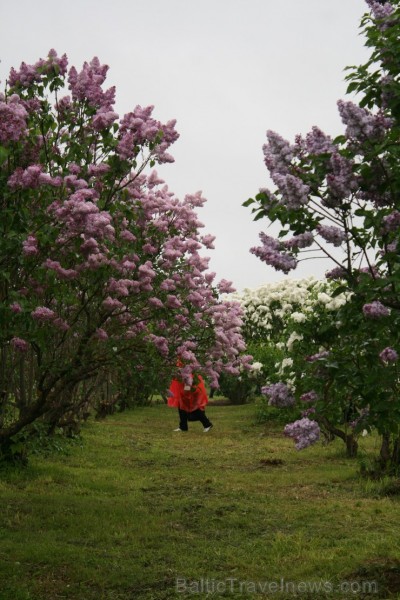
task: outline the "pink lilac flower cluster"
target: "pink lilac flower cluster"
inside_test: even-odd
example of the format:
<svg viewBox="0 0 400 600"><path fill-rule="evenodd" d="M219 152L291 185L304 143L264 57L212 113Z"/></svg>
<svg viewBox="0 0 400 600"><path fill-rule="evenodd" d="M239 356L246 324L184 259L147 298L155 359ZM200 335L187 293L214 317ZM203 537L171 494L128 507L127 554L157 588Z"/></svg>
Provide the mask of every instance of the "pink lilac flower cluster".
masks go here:
<svg viewBox="0 0 400 600"><path fill-rule="evenodd" d="M49 323L54 327L62 331L67 331L70 327L66 321L60 317L57 317L56 313L53 310L43 306L39 306L33 311L31 313L32 318L40 323Z"/></svg>
<svg viewBox="0 0 400 600"><path fill-rule="evenodd" d="M269 236L264 233L260 233L259 236L262 243L262 246L250 248L250 252L262 260L262 261L280 271L287 273L298 265L295 258L289 254L281 251L281 243L277 240Z"/></svg>
<svg viewBox="0 0 400 600"><path fill-rule="evenodd" d="M312 403L317 401L318 399L318 394L313 390L310 391L305 393L300 396L300 400L305 403Z"/></svg>
<svg viewBox="0 0 400 600"><path fill-rule="evenodd" d="M365 316L372 319L379 319L386 316L390 315L390 309L382 304L380 301L373 301L372 303L368 303L364 305L362 309Z"/></svg>
<svg viewBox="0 0 400 600"><path fill-rule="evenodd" d="M15 87L19 86L24 87L29 87L34 82L39 82L42 78L53 70L56 69L60 76L64 76L67 72L68 60L65 54L61 57L59 57L54 49L50 49L47 59L40 59L33 65L28 65L23 61L18 72L12 67L9 76L8 81L9 87Z"/></svg>
<svg viewBox="0 0 400 600"><path fill-rule="evenodd" d="M327 242L332 244L336 247L340 246L346 239L346 233L342 230L335 226L329 226L320 224L317 226L317 230L320 236Z"/></svg>
<svg viewBox="0 0 400 600"><path fill-rule="evenodd" d="M22 312L22 308L20 304L17 302L15 302L10 305L10 307L11 311L15 314L21 313Z"/></svg>
<svg viewBox="0 0 400 600"><path fill-rule="evenodd" d="M107 311L111 312L115 310L122 309L124 308L124 304L120 301L117 299L108 296L102 303L103 308Z"/></svg>
<svg viewBox="0 0 400 600"><path fill-rule="evenodd" d="M107 340L109 336L108 335L106 331L102 328L97 328L94 334L94 337L99 340L103 341Z"/></svg>
<svg viewBox="0 0 400 600"><path fill-rule="evenodd" d="M243 310L239 302L225 301L217 303L211 300L209 306L205 311L205 317L211 319L214 329L214 343L210 346L209 353L209 358L205 363L205 374L209 377L211 387L218 387L218 381L219 373L223 370L234 375L240 375L240 368L247 370L251 369L252 356L241 354L245 351L246 346L242 336L241 329L243 322ZM201 324L202 316L199 312L199 324Z"/></svg>
<svg viewBox="0 0 400 600"><path fill-rule="evenodd" d="M148 334L150 335L146 338L152 342L157 350L160 354L162 356L167 357L169 353L169 345L168 341L165 337L161 336L158 336L154 334Z"/></svg>
<svg viewBox="0 0 400 600"><path fill-rule="evenodd" d="M320 436L320 428L317 422L304 417L303 418L285 426L284 433L287 437L294 439L296 449L300 450L310 446L318 441Z"/></svg>
<svg viewBox="0 0 400 600"><path fill-rule="evenodd" d="M394 349L390 347L386 347L384 350L383 349L379 355L379 356L382 362L386 364L391 363L397 362L398 358L398 354Z"/></svg>
<svg viewBox="0 0 400 600"><path fill-rule="evenodd" d="M280 383L273 384L266 386L262 387L261 392L264 395L269 397L269 405L281 408L289 407L294 405L295 399L291 391L285 383L279 382Z"/></svg>
<svg viewBox="0 0 400 600"><path fill-rule="evenodd" d="M62 203L58 201L51 204L48 209L49 213L55 217L57 221L63 225L63 229L62 233L57 240L59 244L64 244L68 239L73 239L78 235L82 235L86 238L86 242L91 239L95 252L90 252L90 254L98 253L97 240L102 240L104 239L113 240L115 236L115 230L112 224L112 217L108 211L100 211L97 205L97 195L94 189L80 189L69 196L69 198Z"/></svg>
<svg viewBox="0 0 400 600"><path fill-rule="evenodd" d="M115 103L115 87L112 87L105 91L101 88L106 78L106 75L109 69L108 65L101 65L98 58L94 57L89 63L84 62L82 69L79 74L75 67L71 67L68 74L69 88L71 91L73 101L87 101L93 108L111 110L111 106Z"/></svg>
<svg viewBox="0 0 400 600"><path fill-rule="evenodd" d="M3 95L0 96L0 142L6 144L9 142L17 142L26 135L27 129L26 118L27 120L27 112L20 100L19 96L16 94L12 94L6 101Z"/></svg>
<svg viewBox="0 0 400 600"><path fill-rule="evenodd" d="M105 164L105 144L99 132L113 124L119 116L114 112L115 88L102 91L108 67L95 58L78 72L73 66L69 71L68 80L71 96L59 99L54 108L54 122L65 123L73 128L79 110L88 110L87 130L94 139L100 140L98 154L93 142L93 164L81 164L79 157L72 161L65 153L68 144L51 147L63 169L58 172L53 163L51 176L43 164L39 164L42 154L36 153L36 159L17 168L8 180L9 192L48 186L61 188L53 195L53 190L43 190L43 196L56 198L47 208L46 223L56 239L52 248L39 263L40 275L30 278L23 293L36 299L50 290L54 278L47 277L46 269L64 281L84 279L92 275L86 272L98 269L101 289L88 309L94 309L97 320L93 317L93 339L104 341L146 339L163 357L175 352L175 345L181 344L183 353L188 361L187 377L200 368L197 354L205 351L196 345L183 347L182 341L192 328L209 332L208 359L200 366L213 385L217 385L219 373L225 369L238 376L241 367L250 369L251 357L243 355L245 344L241 334L242 310L239 304L222 301L217 295L233 291L231 283L225 279L214 285L215 273L207 272L209 259L200 254L203 248L213 248L214 236L198 234L202 226L194 210L205 202L201 192L188 195L181 202L171 193L154 171L149 176L129 170L145 145L153 158L161 162L172 160L165 150L178 138L174 120L163 125L152 117L153 107L137 108L123 117L114 141L119 145L108 149L127 161L126 173L110 185L109 173L113 163ZM64 306L64 300L55 301L49 306L39 306L30 313L36 321L66 331L69 324L58 315L61 308L67 321L72 324L77 308L75 304ZM65 76L67 63L53 54L47 60L31 67L22 66L20 73L14 72L13 83L21 87L39 82L47 69ZM34 256L39 253L38 240L32 232L23 243L24 256ZM114 197L122 202L121 212L112 211ZM55 139L50 132L41 144L50 144ZM45 254L46 244L44 237L40 250ZM21 102L21 113L27 110ZM40 114L40 104L35 108Z"/></svg>
<svg viewBox="0 0 400 600"><path fill-rule="evenodd" d="M29 235L26 240L22 243L22 248L23 254L27 256L33 256L39 253L38 242L36 237L32 235Z"/></svg>
<svg viewBox="0 0 400 600"><path fill-rule="evenodd" d="M58 261L54 261L48 258L43 264L43 268L44 267L55 272L60 279L67 280L75 279L78 275L78 271L74 269L64 269Z"/></svg>
<svg viewBox="0 0 400 600"><path fill-rule="evenodd" d="M36 188L40 186L47 185L54 187L61 187L63 181L62 177L58 176L53 177L47 173L43 173L43 166L35 164L23 169L19 166L9 178L7 183L10 188Z"/></svg>
<svg viewBox="0 0 400 600"><path fill-rule="evenodd" d="M358 141L364 141L373 138L381 138L385 133L393 124L393 120L380 113L375 115L371 113L366 109L359 106L350 101L339 100L337 104L342 121L346 126L346 135Z"/></svg>
<svg viewBox="0 0 400 600"><path fill-rule="evenodd" d="M27 343L24 339L17 337L13 337L10 341L11 346L16 350L20 352L25 352L28 350L29 346L28 341Z"/></svg>
<svg viewBox="0 0 400 600"><path fill-rule="evenodd" d="M54 311L46 307L40 306L42 307L37 307L33 312L32 310L31 315L35 320L43 322L52 321L56 316Z"/></svg>
<svg viewBox="0 0 400 600"><path fill-rule="evenodd" d="M225 279L223 279L218 282L217 287L218 288L220 293L231 293L236 291L232 284L232 281L229 281Z"/></svg>
<svg viewBox="0 0 400 600"><path fill-rule="evenodd" d="M125 115L121 121L119 133L119 142L117 148L118 154L125 160L133 158L138 154L138 148L147 144L158 141L155 152L158 162L172 162L173 158L165 152L169 146L177 140L179 136L175 129L176 120L172 120L164 125L152 118L153 105L144 108L137 106L134 111Z"/></svg>

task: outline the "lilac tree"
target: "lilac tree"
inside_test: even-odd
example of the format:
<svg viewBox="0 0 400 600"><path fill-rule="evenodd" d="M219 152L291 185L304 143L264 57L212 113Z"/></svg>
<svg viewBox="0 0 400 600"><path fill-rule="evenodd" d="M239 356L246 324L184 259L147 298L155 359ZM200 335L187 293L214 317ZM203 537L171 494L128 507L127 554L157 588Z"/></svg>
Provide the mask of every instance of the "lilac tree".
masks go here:
<svg viewBox="0 0 400 600"><path fill-rule="evenodd" d="M222 370L238 372L240 364L248 362L241 333L241 312L238 303L221 301L220 294L230 290L230 283L224 280L216 285L202 251L213 247L213 236L201 233L203 226L195 212L205 201L200 192L187 196L182 200L177 199L151 167L174 160L167 151L178 137L173 120L163 125L153 117L153 107L139 107L120 118L115 111L115 88L103 89L108 67L95 58L79 71L52 49L46 59L11 70L4 94L0 98L0 204L1 208L0 265L0 392L0 449L6 454L18 434L38 419L54 427L67 414L77 414L86 409L99 383L110 380L118 391L126 385L125 374L139 381L144 373L161 389L181 356L181 375L190 382L193 370L201 371L215 386Z"/></svg>
<svg viewBox="0 0 400 600"><path fill-rule="evenodd" d="M324 256L330 258L333 264L326 277L339 282L337 293L352 291L352 299L340 312L339 319L343 324L344 334L339 345L331 341L329 360L324 359L330 376L345 396L355 394L370 416L364 420L371 427L376 427L382 436L381 463L383 468L398 468L400 456L399 432L400 416L398 401L397 353L399 346L399 274L400 176L398 143L400 119L399 57L400 7L398 0L383 2L367 0L370 12L363 17L362 23L367 45L372 51L369 61L360 67L351 67L347 76L349 93L358 92L359 103L339 100L338 109L345 128L344 134L333 139L315 126L306 136L298 136L293 145L273 131L268 131L264 152L265 162L276 190L262 189L255 199L249 199L244 205L251 206L256 219L266 217L270 223L279 223L281 228L277 238L260 233L261 245L250 250L262 260L285 274L295 269L300 260ZM355 353L359 360L348 360Z"/></svg>

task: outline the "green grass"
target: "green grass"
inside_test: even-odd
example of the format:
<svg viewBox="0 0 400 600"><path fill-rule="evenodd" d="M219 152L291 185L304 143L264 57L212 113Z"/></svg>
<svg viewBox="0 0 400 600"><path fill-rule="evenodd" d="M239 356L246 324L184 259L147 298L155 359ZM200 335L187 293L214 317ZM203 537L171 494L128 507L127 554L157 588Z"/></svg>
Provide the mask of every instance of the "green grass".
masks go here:
<svg viewBox="0 0 400 600"><path fill-rule="evenodd" d="M68 455L53 455L47 458L33 457L25 470L0 472L0 600L155 600L179 598L294 598L293 588L281 593L272 586L269 593L257 593L255 586L283 580L306 586L321 581L336 585L351 580L361 587L363 581L378 581L379 593L333 593L301 591L300 598L396 598L400 576L399 495L383 495L386 483L360 480L357 461L346 459L340 442L296 452L291 441L282 436L280 424L254 425L255 406L210 406L207 412L216 427L205 435L199 423L191 423L189 433L174 433L177 412L160 404L85 424L82 446L74 445ZM366 437L367 453L377 442Z"/></svg>

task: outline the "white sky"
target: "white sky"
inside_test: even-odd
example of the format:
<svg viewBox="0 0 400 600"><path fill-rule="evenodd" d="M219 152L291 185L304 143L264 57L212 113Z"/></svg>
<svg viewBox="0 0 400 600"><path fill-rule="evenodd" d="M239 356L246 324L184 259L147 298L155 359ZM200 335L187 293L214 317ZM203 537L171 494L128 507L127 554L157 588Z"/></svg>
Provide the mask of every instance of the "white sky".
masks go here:
<svg viewBox="0 0 400 600"><path fill-rule="evenodd" d="M314 124L333 136L342 133L342 127L336 109L336 101L345 96L344 67L364 62L367 55L359 28L360 18L367 8L364 0L160 0L71 0L67 3L44 0L20 0L15 4L2 2L0 8L0 78L3 86L11 66L18 67L22 61L32 64L54 47L60 56L65 52L76 67L95 56L110 66L106 88L116 84L117 92L116 110L121 116L138 105L155 104L154 117L162 121L176 118L180 139L169 149L176 162L157 169L178 197L201 190L209 202L198 212L206 233L216 235L215 250L210 252L210 267L221 278L232 280L239 291L246 287L251 288L286 277L249 254L249 248L258 244L258 232L267 227L266 221L253 222L250 209L241 207L242 202L269 184L268 173L263 163L262 147L267 129L273 129L292 142L296 133L306 134ZM288 276L295 278L311 275L321 277L329 266L325 261L307 261Z"/></svg>

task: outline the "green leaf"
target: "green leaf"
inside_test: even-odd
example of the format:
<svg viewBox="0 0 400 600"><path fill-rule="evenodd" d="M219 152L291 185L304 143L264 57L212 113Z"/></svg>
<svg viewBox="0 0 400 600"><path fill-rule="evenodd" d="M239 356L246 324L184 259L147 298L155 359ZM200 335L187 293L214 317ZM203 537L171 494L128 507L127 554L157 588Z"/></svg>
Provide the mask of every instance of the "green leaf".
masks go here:
<svg viewBox="0 0 400 600"><path fill-rule="evenodd" d="M338 286L331 294L332 298L334 298L348 291L349 288L346 286L340 285L342 286Z"/></svg>
<svg viewBox="0 0 400 600"><path fill-rule="evenodd" d="M3 146L0 146L0 165L4 163L7 159L9 155L9 150Z"/></svg>

